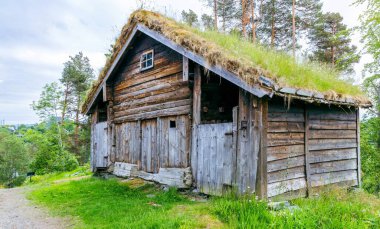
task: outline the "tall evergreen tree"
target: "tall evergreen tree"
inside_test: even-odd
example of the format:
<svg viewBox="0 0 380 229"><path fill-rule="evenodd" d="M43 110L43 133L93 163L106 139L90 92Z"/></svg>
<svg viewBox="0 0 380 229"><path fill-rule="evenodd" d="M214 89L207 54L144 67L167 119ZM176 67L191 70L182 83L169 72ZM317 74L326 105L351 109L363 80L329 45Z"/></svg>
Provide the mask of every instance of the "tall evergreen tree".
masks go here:
<svg viewBox="0 0 380 229"><path fill-rule="evenodd" d="M219 0L217 6L217 14L221 21L222 25L222 30L225 32L230 29L234 22L234 18L235 20L237 16L237 9L236 0Z"/></svg>
<svg viewBox="0 0 380 229"><path fill-rule="evenodd" d="M350 31L345 24L342 23L343 19L339 13L326 13L320 15L313 26L311 31L310 42L313 47L313 52L311 56L310 54L310 59L319 61L331 64L333 66L340 71L344 73L353 73L353 64L358 62L360 58L354 45L351 45Z"/></svg>
<svg viewBox="0 0 380 229"><path fill-rule="evenodd" d="M182 16L182 21L190 26L194 26L194 27L198 26L198 15L192 10L190 8L188 12L187 12L183 10L181 14Z"/></svg>
<svg viewBox="0 0 380 229"><path fill-rule="evenodd" d="M205 30L213 30L214 28L214 20L212 16L206 14L202 14L201 19L203 26Z"/></svg>
<svg viewBox="0 0 380 229"><path fill-rule="evenodd" d="M71 107L73 108L72 112L74 116L75 124L75 128L74 141L75 145L79 147L78 145L79 139L79 128L81 124L80 122L82 117L80 113L80 107L86 92L89 88L94 78L94 73L89 61L88 57L84 56L82 52L77 53L74 57L70 56L70 60L65 63L63 72L60 80L64 85L67 84L67 90L72 97L71 101L64 99L64 105L66 102L66 107Z"/></svg>
<svg viewBox="0 0 380 229"><path fill-rule="evenodd" d="M375 116L380 120L380 0L358 0L356 4L364 4L367 6L360 18L361 22L360 30L362 35L362 40L364 44L365 49L364 51L372 57L372 61L366 64L364 70L367 76L364 82L364 87L368 95L371 99L374 105L372 109L371 108L371 113ZM378 131L380 137L380 128ZM380 149L380 140L378 146Z"/></svg>
<svg viewBox="0 0 380 229"><path fill-rule="evenodd" d="M306 35L311 31L311 26L315 20L321 13L321 9L322 5L320 0L286 0L282 1L270 0L261 0L260 4L257 8L258 14L259 15L257 27L257 36L262 43L280 49L290 50L291 49L298 49L299 47L298 41L302 35Z"/></svg>

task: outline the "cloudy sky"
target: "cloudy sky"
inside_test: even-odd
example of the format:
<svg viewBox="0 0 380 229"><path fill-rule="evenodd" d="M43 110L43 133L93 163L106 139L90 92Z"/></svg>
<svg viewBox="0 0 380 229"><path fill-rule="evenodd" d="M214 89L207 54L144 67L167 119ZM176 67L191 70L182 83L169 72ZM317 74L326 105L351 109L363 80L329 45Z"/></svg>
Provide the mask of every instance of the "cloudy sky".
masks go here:
<svg viewBox="0 0 380 229"><path fill-rule="evenodd" d="M113 40L127 20L131 12L136 9L138 5L135 0L57 0L53 1L43 0L0 0L0 123L4 120L6 124L29 123L36 123L38 119L29 105L34 101L37 100L43 86L60 78L64 62L80 51L90 58L91 63L97 74L105 61L104 54ZM199 14L204 13L208 10L200 0L160 0L153 4L153 8L179 18L181 10L191 8ZM350 6L350 0L324 0L324 11L338 12L342 14L345 23L351 27L358 25L358 18L361 8ZM356 67L359 80L362 63ZM354 43L360 47L359 37L355 36Z"/></svg>

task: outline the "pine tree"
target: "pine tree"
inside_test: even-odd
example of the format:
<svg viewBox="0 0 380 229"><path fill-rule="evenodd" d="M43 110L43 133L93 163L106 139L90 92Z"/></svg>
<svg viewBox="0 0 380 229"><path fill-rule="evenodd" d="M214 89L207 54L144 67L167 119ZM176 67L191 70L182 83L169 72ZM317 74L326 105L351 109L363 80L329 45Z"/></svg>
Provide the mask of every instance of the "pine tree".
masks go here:
<svg viewBox="0 0 380 229"><path fill-rule="evenodd" d="M194 26L194 27L198 26L198 15L192 10L190 8L188 12L184 11L183 10L181 14L182 16L182 21L190 26Z"/></svg>
<svg viewBox="0 0 380 229"><path fill-rule="evenodd" d="M70 56L70 60L65 63L63 72L60 80L65 86L65 96L63 109L62 113L62 117L65 117L65 107L73 109L71 110L66 110L74 114L75 126L74 140L75 146L80 147L78 146L79 138L79 128L81 119L80 108L81 104L86 92L89 88L94 78L94 74L88 58L84 56L82 52L77 53L74 57ZM66 92L70 95L70 100L67 99Z"/></svg>
<svg viewBox="0 0 380 229"><path fill-rule="evenodd" d="M319 0L285 0L281 1L271 0L261 0L260 5L257 10L259 16L257 26L257 35L261 43L280 49L290 50L291 49L295 50L299 48L297 41L301 36L306 35L310 32L312 23L321 13L321 9L322 5Z"/></svg>
<svg viewBox="0 0 380 229"><path fill-rule="evenodd" d="M237 15L237 11L236 2L235 0L219 0L218 3L217 14L218 16L221 20L222 26L222 30L225 32L230 29L234 22L234 18L235 19Z"/></svg>
<svg viewBox="0 0 380 229"><path fill-rule="evenodd" d="M202 1L206 2L207 6L211 8L212 8L213 13L213 17L214 29L216 32L218 29L218 6L219 8L218 2L220 1L216 0L204 0Z"/></svg>
<svg viewBox="0 0 380 229"><path fill-rule="evenodd" d="M212 16L206 14L202 14L201 19L203 26L205 30L213 30L214 28L214 20Z"/></svg>
<svg viewBox="0 0 380 229"><path fill-rule="evenodd" d="M351 40L350 36L351 34L350 30L348 30L346 25L342 23L343 19L339 13L326 13L320 15L313 26L310 38L310 42L313 48L313 52L310 56L310 59L319 61L331 64L333 66L338 70L344 73L353 73L353 64L358 62L360 58L356 50L357 48L351 44Z"/></svg>

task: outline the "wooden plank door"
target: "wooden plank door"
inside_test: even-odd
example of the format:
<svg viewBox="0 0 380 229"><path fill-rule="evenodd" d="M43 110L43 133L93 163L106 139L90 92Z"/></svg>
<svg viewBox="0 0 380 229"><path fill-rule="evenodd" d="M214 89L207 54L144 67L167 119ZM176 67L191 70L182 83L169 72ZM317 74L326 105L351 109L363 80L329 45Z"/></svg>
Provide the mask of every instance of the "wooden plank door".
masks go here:
<svg viewBox="0 0 380 229"><path fill-rule="evenodd" d="M107 167L108 152L107 151L108 148L107 143L107 122L101 122L94 125L94 130L92 134L92 154L93 168L103 168Z"/></svg>
<svg viewBox="0 0 380 229"><path fill-rule="evenodd" d="M157 119L153 119L149 120L145 120L141 121L141 132L142 130L141 137L141 160L140 169L144 171L154 173L158 173L159 167L158 163L159 161L157 150Z"/></svg>
<svg viewBox="0 0 380 229"><path fill-rule="evenodd" d="M209 194L222 195L225 189L232 186L234 182L234 178L236 169L235 165L236 161L236 152L234 144L234 138L233 123L224 123L220 124L205 124L197 126L197 149L198 157L197 185L201 192Z"/></svg>

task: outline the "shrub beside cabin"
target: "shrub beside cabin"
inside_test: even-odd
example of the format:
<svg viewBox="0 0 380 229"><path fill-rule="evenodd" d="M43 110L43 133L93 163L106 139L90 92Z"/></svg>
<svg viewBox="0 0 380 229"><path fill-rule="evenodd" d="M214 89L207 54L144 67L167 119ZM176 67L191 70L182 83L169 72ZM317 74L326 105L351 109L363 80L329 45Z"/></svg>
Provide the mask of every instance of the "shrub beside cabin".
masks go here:
<svg viewBox="0 0 380 229"><path fill-rule="evenodd" d="M94 171L105 170L120 176L134 176L183 188L192 186L204 193L219 195L233 188L242 193L254 193L263 198L278 196L306 196L311 188L331 184L357 186L360 182L359 115L358 108L371 106L368 100L347 96L338 96L332 98L321 92L283 86L251 66L246 66L222 53L208 52L215 44L200 37L189 28L155 13L137 10L124 28L115 48L115 53L107 63L98 81L91 90L83 107L83 112L91 116L92 129L91 164Z"/></svg>

